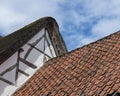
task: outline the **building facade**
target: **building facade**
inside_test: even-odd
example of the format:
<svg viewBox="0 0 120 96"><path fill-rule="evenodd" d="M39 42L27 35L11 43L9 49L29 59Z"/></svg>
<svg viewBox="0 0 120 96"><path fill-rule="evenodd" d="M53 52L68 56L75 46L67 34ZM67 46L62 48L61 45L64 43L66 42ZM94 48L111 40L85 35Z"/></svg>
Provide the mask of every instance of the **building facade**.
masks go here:
<svg viewBox="0 0 120 96"><path fill-rule="evenodd" d="M26 81L33 76L40 67L44 65L45 62L57 56L59 56L67 52L67 50L64 42L60 34L58 25L54 19L50 17L44 17L46 18L42 18L34 22L15 32L7 36L0 39L0 96L10 96L17 90L22 86L23 86Z"/></svg>

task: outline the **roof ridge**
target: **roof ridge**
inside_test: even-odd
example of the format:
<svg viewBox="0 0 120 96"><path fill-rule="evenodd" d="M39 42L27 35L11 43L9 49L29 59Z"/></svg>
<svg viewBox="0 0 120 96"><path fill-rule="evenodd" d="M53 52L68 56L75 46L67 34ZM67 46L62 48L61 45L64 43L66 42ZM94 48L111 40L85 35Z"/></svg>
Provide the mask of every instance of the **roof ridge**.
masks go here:
<svg viewBox="0 0 120 96"><path fill-rule="evenodd" d="M45 63L45 65L40 68L29 81L27 81L23 87L13 94L16 94L13 96L21 96L22 94L39 95L45 95L45 96L50 93L52 95L61 95L59 96L68 95L76 96L81 95L87 95L92 96L94 95L107 96L107 94L111 94L115 92L113 91L120 92L119 82L120 76L120 33L119 31L117 32L109 35L92 43L85 45L80 48L78 48L56 58L52 59ZM33 88L32 90L31 92L31 88Z"/></svg>

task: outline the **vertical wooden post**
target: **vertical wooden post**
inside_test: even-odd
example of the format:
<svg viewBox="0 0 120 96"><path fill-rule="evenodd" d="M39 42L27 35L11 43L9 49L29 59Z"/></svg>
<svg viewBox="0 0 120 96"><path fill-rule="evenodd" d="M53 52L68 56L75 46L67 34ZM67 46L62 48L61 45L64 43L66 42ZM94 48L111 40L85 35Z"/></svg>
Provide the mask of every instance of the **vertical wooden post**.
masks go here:
<svg viewBox="0 0 120 96"><path fill-rule="evenodd" d="M45 52L45 41L46 31L44 31L44 36L43 49L43 53L46 53ZM46 59L45 54L44 54L43 59L43 63L47 62L46 61Z"/></svg>
<svg viewBox="0 0 120 96"><path fill-rule="evenodd" d="M46 40L51 53L52 57L54 57L52 51L51 47L50 49L50 44L47 38L46 34L45 34L45 38ZM47 29L45 29L45 33L47 31Z"/></svg>
<svg viewBox="0 0 120 96"><path fill-rule="evenodd" d="M18 51L17 58L16 69L15 80L15 84L16 86L18 82L16 81L18 81L18 77L19 67L19 63L20 53L24 51L23 50L21 47Z"/></svg>

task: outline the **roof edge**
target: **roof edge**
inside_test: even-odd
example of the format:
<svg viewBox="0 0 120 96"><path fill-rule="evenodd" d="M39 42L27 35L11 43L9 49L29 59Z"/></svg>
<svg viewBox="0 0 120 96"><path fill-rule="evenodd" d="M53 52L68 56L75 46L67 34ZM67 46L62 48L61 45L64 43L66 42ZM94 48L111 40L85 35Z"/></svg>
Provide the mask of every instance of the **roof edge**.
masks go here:
<svg viewBox="0 0 120 96"><path fill-rule="evenodd" d="M52 60L59 58L63 56L68 55L73 52L77 50L82 49L91 45L92 44L94 44L108 38L115 34L119 33L120 31L120 30L118 31L114 32L116 33L109 34L109 35L95 41L88 44L82 46L78 48L72 50L66 53L59 56L53 58L47 61L45 64L48 62L50 62Z"/></svg>
<svg viewBox="0 0 120 96"><path fill-rule="evenodd" d="M13 54L29 40L35 35L43 28L48 28L51 31L49 32L51 35L52 31L51 33L52 30L54 34L55 32L55 36L59 37L58 38L58 41L57 42L59 46L62 46L62 50L67 52L67 49L64 41L59 31L59 27L55 19L51 17L44 17L42 18L41 18L31 23L16 31L15 32L8 35L4 37L0 38L0 64L4 62L7 59ZM60 45L59 43L60 41Z"/></svg>

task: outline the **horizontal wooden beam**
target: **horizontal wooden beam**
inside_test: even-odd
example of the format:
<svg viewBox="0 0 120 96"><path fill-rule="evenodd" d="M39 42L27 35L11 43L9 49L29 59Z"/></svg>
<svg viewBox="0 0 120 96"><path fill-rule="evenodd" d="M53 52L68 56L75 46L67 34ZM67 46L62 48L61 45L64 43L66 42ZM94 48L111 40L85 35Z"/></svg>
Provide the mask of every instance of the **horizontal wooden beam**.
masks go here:
<svg viewBox="0 0 120 96"><path fill-rule="evenodd" d="M15 84L11 82L10 81L5 79L0 76L0 80L1 80L5 82L10 85L13 85L14 87Z"/></svg>
<svg viewBox="0 0 120 96"><path fill-rule="evenodd" d="M22 73L23 74L28 77L29 75L29 74L19 69L18 68L18 72Z"/></svg>
<svg viewBox="0 0 120 96"><path fill-rule="evenodd" d="M51 58L51 57L39 49L32 45L33 44L28 43L28 45L34 48L41 53L45 55L49 58Z"/></svg>
<svg viewBox="0 0 120 96"><path fill-rule="evenodd" d="M38 67L33 64L20 57L19 56L19 60L28 66L34 69L35 69L37 68Z"/></svg>

